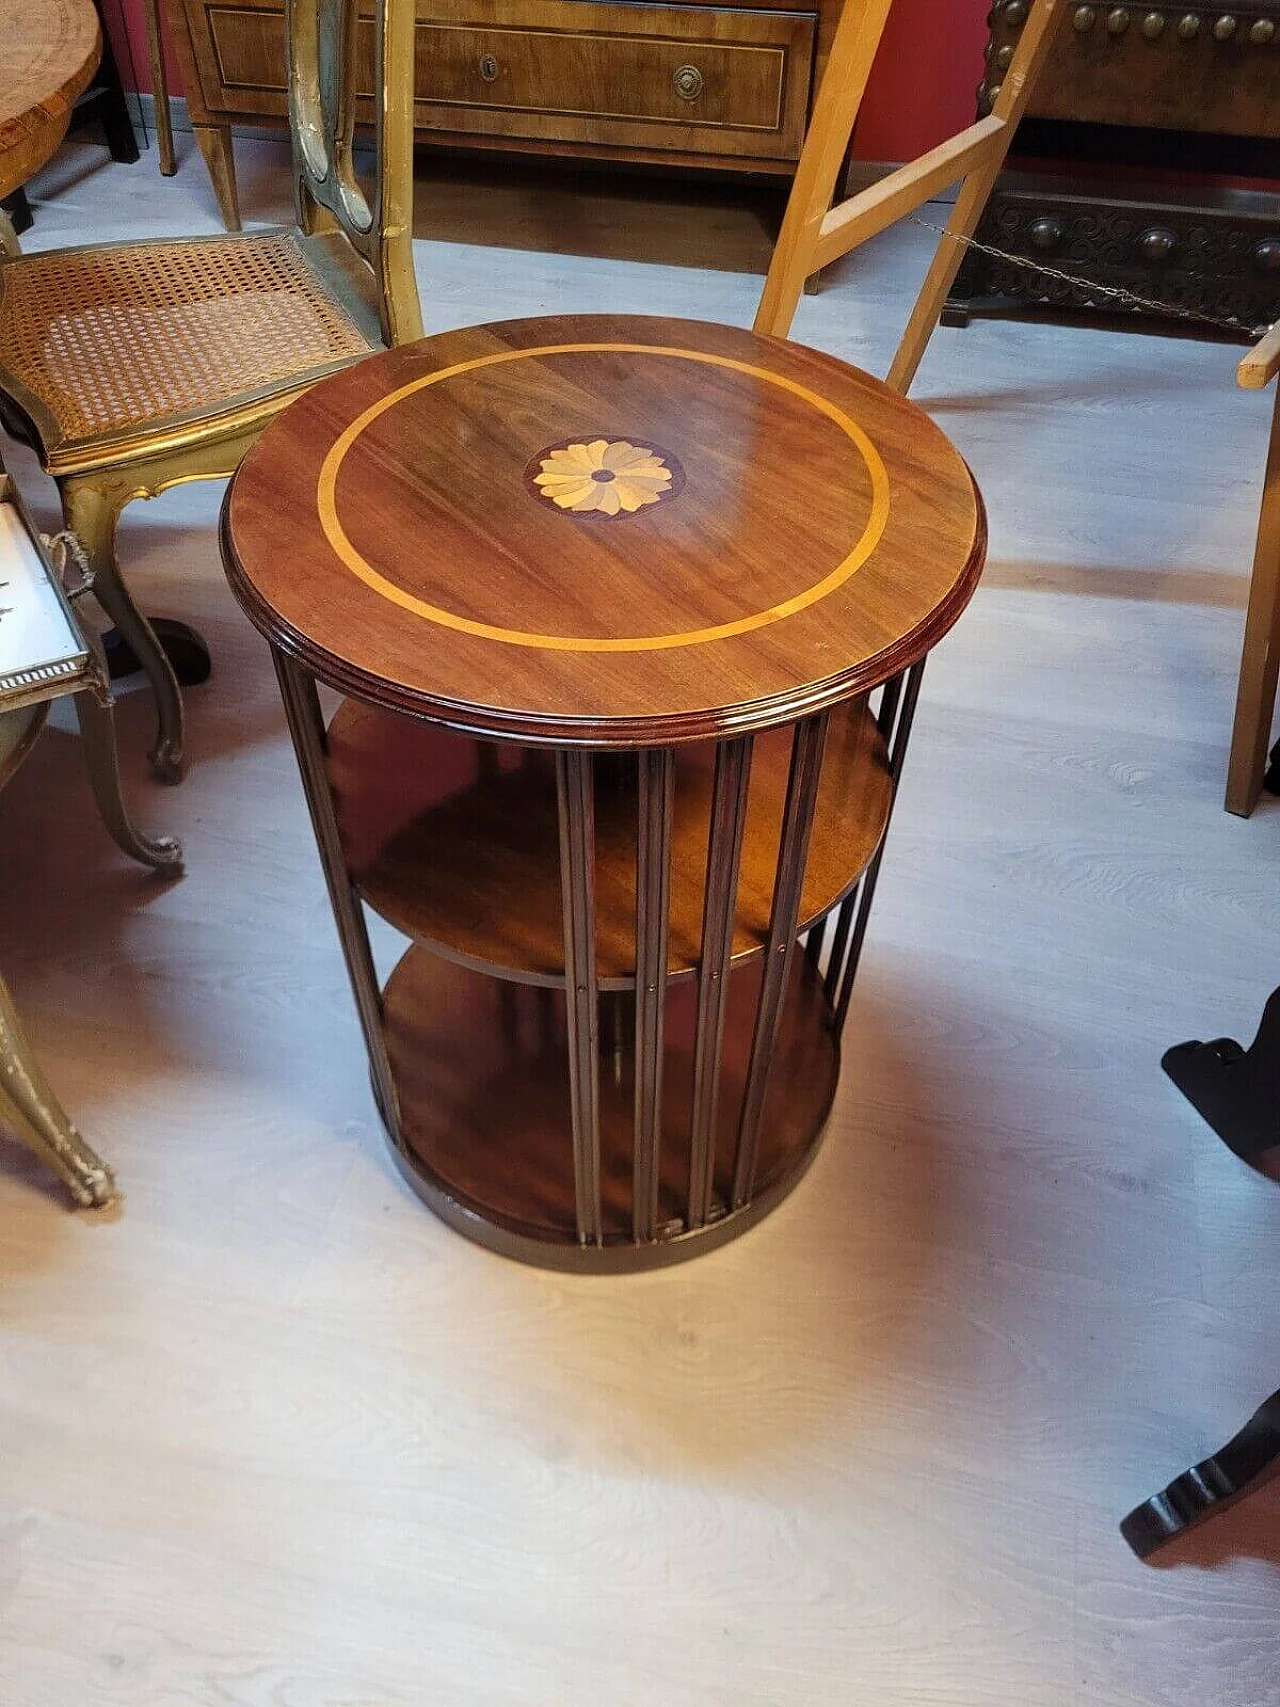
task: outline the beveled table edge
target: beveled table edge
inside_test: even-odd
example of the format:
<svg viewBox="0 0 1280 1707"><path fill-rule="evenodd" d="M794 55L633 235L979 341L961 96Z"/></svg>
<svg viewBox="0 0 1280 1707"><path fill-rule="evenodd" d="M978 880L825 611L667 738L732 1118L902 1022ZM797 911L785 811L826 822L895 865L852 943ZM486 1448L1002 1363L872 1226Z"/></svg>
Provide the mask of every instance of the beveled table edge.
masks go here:
<svg viewBox="0 0 1280 1707"><path fill-rule="evenodd" d="M673 745L750 733L790 723L875 689L925 656L954 625L974 595L985 563L989 537L984 499L967 462L963 462L976 500L975 532L971 551L950 592L915 628L876 655L819 682L734 706L653 716L575 718L504 710L417 691L341 660L300 633L263 599L241 565L230 529L230 509L237 476L228 483L220 511L219 539L227 581L246 615L267 641L306 667L317 680L348 696L478 738L560 749L621 750Z"/></svg>

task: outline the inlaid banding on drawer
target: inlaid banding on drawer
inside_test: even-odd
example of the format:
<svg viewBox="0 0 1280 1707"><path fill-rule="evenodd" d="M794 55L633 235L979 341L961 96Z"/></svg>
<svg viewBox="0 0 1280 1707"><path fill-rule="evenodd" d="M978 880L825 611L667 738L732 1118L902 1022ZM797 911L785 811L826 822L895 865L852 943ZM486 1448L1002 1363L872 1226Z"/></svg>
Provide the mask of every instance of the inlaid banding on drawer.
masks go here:
<svg viewBox="0 0 1280 1707"><path fill-rule="evenodd" d="M783 123L787 48L732 40L700 41L659 36L488 26L430 24L418 26L419 104L482 107L498 112L524 112L560 116L777 131ZM680 94L676 75L690 64L701 80L694 96ZM497 60L497 76L487 78L479 67L486 56ZM422 65L424 36L432 38L425 80Z"/></svg>

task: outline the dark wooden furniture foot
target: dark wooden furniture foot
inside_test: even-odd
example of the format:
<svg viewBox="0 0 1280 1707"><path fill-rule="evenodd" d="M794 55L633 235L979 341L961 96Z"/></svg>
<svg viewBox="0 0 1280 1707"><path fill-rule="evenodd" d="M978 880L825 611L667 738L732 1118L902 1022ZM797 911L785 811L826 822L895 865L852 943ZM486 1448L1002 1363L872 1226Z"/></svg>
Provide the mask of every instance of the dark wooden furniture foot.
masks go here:
<svg viewBox="0 0 1280 1707"><path fill-rule="evenodd" d="M1223 1511L1276 1470L1280 1470L1280 1390L1265 1401L1241 1431L1218 1452L1199 1463L1129 1513L1119 1526L1123 1537L1142 1560L1215 1513Z"/></svg>
<svg viewBox="0 0 1280 1707"><path fill-rule="evenodd" d="M112 49L105 19L102 15L101 0L97 0L97 7L102 24L102 56L93 80L77 100L72 123L74 129L87 121L100 124L111 158L116 161L134 164L139 158L139 150L133 124Z"/></svg>
<svg viewBox="0 0 1280 1707"><path fill-rule="evenodd" d="M1233 1153L1269 1177L1280 1180L1280 989L1267 1000L1255 1041L1246 1051L1233 1039L1221 1038L1209 1042L1191 1041L1171 1048L1162 1059L1163 1069Z"/></svg>
<svg viewBox="0 0 1280 1707"><path fill-rule="evenodd" d="M1269 1176L1280 1180L1280 992L1278 988L1267 1000L1255 1040L1247 1050L1230 1038L1184 1043L1168 1050L1162 1060L1163 1069L1234 1154ZM1137 1556L1144 1559L1206 1518L1225 1509L1280 1467L1280 1390L1263 1403L1243 1429L1218 1452L1199 1463L1129 1513L1120 1524L1121 1533Z"/></svg>
<svg viewBox="0 0 1280 1707"><path fill-rule="evenodd" d="M21 235L31 228L33 221L33 216L29 201L23 188L20 187L10 195L0 200L0 206L9 217L12 224L15 235Z"/></svg>

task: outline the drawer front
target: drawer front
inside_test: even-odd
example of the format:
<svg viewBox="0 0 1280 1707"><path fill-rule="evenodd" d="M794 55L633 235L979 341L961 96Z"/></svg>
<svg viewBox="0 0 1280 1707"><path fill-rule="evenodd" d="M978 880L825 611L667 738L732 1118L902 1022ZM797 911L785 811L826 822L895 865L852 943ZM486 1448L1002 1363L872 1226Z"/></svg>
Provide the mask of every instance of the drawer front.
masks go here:
<svg viewBox="0 0 1280 1707"><path fill-rule="evenodd" d="M423 0L419 7L416 50L416 123L419 131L604 145L630 149L785 160L798 158L807 115L817 26L815 13L553 0ZM284 113L284 31L280 6L214 0L187 0L205 100L213 111L278 116ZM367 35L363 47L363 82L369 83Z"/></svg>
<svg viewBox="0 0 1280 1707"><path fill-rule="evenodd" d="M806 117L816 26L813 15L762 11L596 4L581 0L536 0L522 21L519 7L464 0L457 22L438 15L418 28L418 79L431 127L691 151L792 159L799 154Z"/></svg>

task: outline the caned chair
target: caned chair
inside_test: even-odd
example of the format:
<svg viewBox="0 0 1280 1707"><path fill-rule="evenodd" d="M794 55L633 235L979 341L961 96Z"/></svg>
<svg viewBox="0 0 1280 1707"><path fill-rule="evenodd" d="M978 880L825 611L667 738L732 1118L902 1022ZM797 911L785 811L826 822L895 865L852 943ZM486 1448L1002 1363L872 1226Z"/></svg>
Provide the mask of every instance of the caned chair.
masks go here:
<svg viewBox="0 0 1280 1707"><path fill-rule="evenodd" d="M296 225L233 236L117 243L8 258L0 262L0 387L10 428L33 444L60 489L65 519L87 549L101 603L142 663L157 694L158 734L151 765L163 780L178 781L184 769L182 701L173 668L122 579L115 555L115 525L125 503L187 480L229 477L268 421L316 380L383 347L422 336L412 261L413 0L378 0L357 25L357 0L287 0L288 82ZM357 74L372 68L375 157L367 194L356 181L352 150L355 120L369 116L367 101L357 101Z"/></svg>

